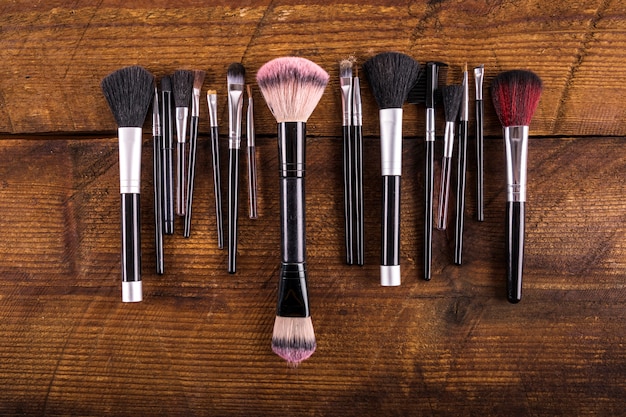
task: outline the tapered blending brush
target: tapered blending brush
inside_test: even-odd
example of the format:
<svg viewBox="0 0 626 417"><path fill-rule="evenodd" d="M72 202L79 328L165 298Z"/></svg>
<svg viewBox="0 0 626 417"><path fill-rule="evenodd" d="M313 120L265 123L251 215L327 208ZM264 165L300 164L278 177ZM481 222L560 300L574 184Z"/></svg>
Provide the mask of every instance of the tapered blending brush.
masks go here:
<svg viewBox="0 0 626 417"><path fill-rule="evenodd" d="M154 89L152 122L153 128L153 177L154 199L155 238L156 274L164 274L163 234L163 200L162 171L162 160L161 155L162 145L162 127L160 117L159 95L155 82Z"/></svg>
<svg viewBox="0 0 626 417"><path fill-rule="evenodd" d="M460 85L449 85L441 88L442 99L444 108L445 120L445 124L443 152L441 167L441 173L440 188L438 200L438 205L437 228L441 230L445 230L447 226L447 217L449 193L452 155L454 144L454 137L455 125L463 95L463 87Z"/></svg>
<svg viewBox="0 0 626 417"><path fill-rule="evenodd" d="M220 163L219 140L217 109L217 95L215 90L207 90L207 101L210 125L211 145L212 155L213 177L216 215L218 248L223 248L223 222L222 205Z"/></svg>
<svg viewBox="0 0 626 417"><path fill-rule="evenodd" d="M130 66L118 70L105 77L101 83L101 88L116 121L118 126L121 207L121 220L122 254L121 258L122 274L122 302L138 302L142 300L141 260L140 209L142 134L142 127L146 117L152 97L154 78L148 71L139 66Z"/></svg>
<svg viewBox="0 0 626 417"><path fill-rule="evenodd" d="M360 85L360 78L358 75L358 68L356 68L355 75L353 79L352 119L352 126L351 139L353 144L354 158L353 157L354 179L353 193L354 201L354 212L355 252L355 261L357 265L364 265L364 207L363 184L363 145L362 126L363 122L362 117L362 105Z"/></svg>
<svg viewBox="0 0 626 417"><path fill-rule="evenodd" d="M252 220L258 218L257 193L257 179L256 154L254 120L254 104L250 85L246 85L246 89L248 98L248 104L246 116L246 132L247 142L248 182L249 208L249 216Z"/></svg>
<svg viewBox="0 0 626 417"><path fill-rule="evenodd" d="M245 68L239 63L234 63L228 66L227 75L228 101L229 115L229 164L228 209L228 273L236 273L236 258L238 229L239 173L239 166L241 139L241 127L243 103L243 97L245 82Z"/></svg>
<svg viewBox="0 0 626 417"><path fill-rule="evenodd" d="M462 260L463 236L464 220L466 179L468 134L469 112L469 93L467 65L465 65L463 73L462 86L463 90L461 102L459 129L457 177L457 187L455 211L455 228L454 241L455 245L454 252L454 263L461 266Z"/></svg>
<svg viewBox="0 0 626 417"><path fill-rule="evenodd" d="M350 134L352 104L353 96L352 92L353 88L352 68L353 62L347 59L340 62L340 79L342 111L343 156L344 201L345 246L346 250L346 263L351 266L354 262L353 257L353 239L354 235L353 230L353 183L352 179L353 171L353 152Z"/></svg>
<svg viewBox="0 0 626 417"><path fill-rule="evenodd" d="M189 105L192 95L194 76L193 72L188 70L179 70L174 72L171 78L174 98L177 139L176 188L176 214L179 216L185 216L186 197L186 157L187 128L189 115Z"/></svg>
<svg viewBox="0 0 626 417"><path fill-rule="evenodd" d="M476 136L477 177L477 192L476 197L477 211L477 221L484 221L484 153L483 155L484 145L483 116L484 111L483 98L483 89L484 65L482 64L474 69L475 91Z"/></svg>
<svg viewBox="0 0 626 417"><path fill-rule="evenodd" d="M200 70L193 70L194 78L192 92L191 122L190 127L190 143L188 167L187 178L187 194L184 224L184 229L183 236L189 239L191 231L191 225L192 209L195 174L197 147L198 130L200 99L200 92L207 72Z"/></svg>
<svg viewBox="0 0 626 417"><path fill-rule="evenodd" d="M163 137L161 154L162 160L163 209L163 228L165 234L170 235L174 234L174 190L173 167L173 142L174 138L173 134L172 111L172 95L171 80L169 76L164 76L161 80L161 113L162 133Z"/></svg>
<svg viewBox="0 0 626 417"><path fill-rule="evenodd" d="M402 169L402 105L407 99L410 89L416 82L419 76L419 63L412 58L404 54L395 52L385 52L372 57L363 64L364 69L374 97L379 107L381 150L381 164L383 184L382 203L382 220L381 271L381 286L396 286L401 284L400 257L400 183Z"/></svg>
<svg viewBox="0 0 626 417"><path fill-rule="evenodd" d="M522 280L524 249L525 211L527 176L527 155L529 128L530 122L539 102L542 90L542 81L535 73L525 70L513 70L504 72L495 77L491 84L491 94L495 110L502 124L506 155L507 171L507 206L506 211L507 227L506 231L507 251L507 269L506 273L507 287L507 298L509 302L516 303L521 300L522 292Z"/></svg>
<svg viewBox="0 0 626 417"><path fill-rule="evenodd" d="M295 57L275 58L261 67L257 74L257 83L268 106L277 121L279 158L281 238L281 261L276 319L272 339L272 350L291 364L296 365L312 355L316 347L316 341L310 314L307 285L306 253L305 186L305 147L306 123L319 101L328 82L329 76L322 68L307 59Z"/></svg>

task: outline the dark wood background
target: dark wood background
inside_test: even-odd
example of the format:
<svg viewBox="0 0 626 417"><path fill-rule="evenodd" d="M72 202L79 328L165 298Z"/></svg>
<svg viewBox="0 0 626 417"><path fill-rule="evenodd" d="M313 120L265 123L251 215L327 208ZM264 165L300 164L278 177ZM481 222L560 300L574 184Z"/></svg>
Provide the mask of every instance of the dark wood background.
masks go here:
<svg viewBox="0 0 626 417"><path fill-rule="evenodd" d="M174 7L167 1L15 1L0 3L0 415L260 415L472 415L537 416L574 415L623 415L626 398L625 308L626 242L625 164L626 6L618 0L545 1L541 0L449 0L332 5L328 2L255 1L240 7L221 2L179 0ZM140 63L159 77L182 67L208 70L205 87L218 90L222 133L226 132L225 72L231 61L244 63L250 83L259 67L273 57L299 55L321 64L332 79L308 126L307 190L309 291L318 349L310 359L294 370L270 351L279 258L278 192L275 123L255 87L258 145L260 218L250 221L242 204L237 275L226 274L227 252L216 247L207 114L203 100L193 235L185 240L180 233L166 238L166 275L154 274L151 160L152 144L147 123L144 139L142 216L144 302L124 305L120 300L119 194L116 127L98 86L103 76L122 66ZM524 300L511 306L504 295L504 239L505 171L500 127L486 93L486 221L478 224L474 219L474 159L470 161L464 265L452 265L452 233L435 232L433 280L422 281L423 108L405 106L402 212L402 287L379 287L380 173L377 109L365 82L363 88L365 112L366 266L349 268L343 261L340 99L338 91L338 61L353 54L361 64L369 55L388 50L404 51L422 62L436 59L451 63L458 78L460 65L486 64L486 91L494 75L506 69L529 68L540 74L546 87L531 127Z"/></svg>

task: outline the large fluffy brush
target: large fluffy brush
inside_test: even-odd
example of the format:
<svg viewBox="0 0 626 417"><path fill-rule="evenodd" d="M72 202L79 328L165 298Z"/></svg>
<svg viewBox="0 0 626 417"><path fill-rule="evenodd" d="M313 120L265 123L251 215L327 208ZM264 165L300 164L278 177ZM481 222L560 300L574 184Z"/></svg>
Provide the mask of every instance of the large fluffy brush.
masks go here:
<svg viewBox="0 0 626 417"><path fill-rule="evenodd" d="M506 211L507 223L506 237L507 243L507 297L510 303L516 303L521 300L522 292L522 277L524 249L527 153L529 128L530 122L539 102L542 90L542 81L534 72L523 70L512 70L499 74L491 83L491 93L494 107L503 127L503 133L505 144L507 168L507 207Z"/></svg>
<svg viewBox="0 0 626 417"><path fill-rule="evenodd" d="M409 91L415 84L419 76L420 64L409 56L395 52L387 52L376 55L364 63L363 67L375 99L379 107L381 147L381 163L383 183L382 235L381 256L381 286L396 286L401 284L400 257L400 183L402 169L402 105L407 99Z"/></svg>
<svg viewBox="0 0 626 417"><path fill-rule="evenodd" d="M177 70L171 77L176 115L177 146L176 195L176 214L183 217L185 214L186 196L186 153L187 131L189 112L189 106L192 95L194 76L193 72L188 70Z"/></svg>
<svg viewBox="0 0 626 417"><path fill-rule="evenodd" d="M280 209L281 227L281 249L282 259L278 294L277 313L272 340L272 350L291 364L296 365L312 355L316 347L316 341L310 314L307 287L305 220L305 146L306 122L317 105L328 82L329 76L322 68L307 59L295 57L285 57L272 60L261 67L257 74L257 83L266 102L278 123L279 164L281 201Z"/></svg>
<svg viewBox="0 0 626 417"><path fill-rule="evenodd" d="M130 66L118 70L105 77L101 83L101 88L118 125L120 182L121 204L122 266L122 302L137 302L142 300L140 218L141 159L142 145L142 127L145 120L152 97L154 78L148 71L139 66Z"/></svg>

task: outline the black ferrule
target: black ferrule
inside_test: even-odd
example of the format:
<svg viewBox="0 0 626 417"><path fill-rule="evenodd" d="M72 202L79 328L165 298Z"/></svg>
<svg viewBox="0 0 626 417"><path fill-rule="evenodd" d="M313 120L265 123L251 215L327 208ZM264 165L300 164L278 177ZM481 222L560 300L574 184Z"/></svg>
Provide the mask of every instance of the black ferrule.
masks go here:
<svg viewBox="0 0 626 417"><path fill-rule="evenodd" d="M184 216L185 212L186 196L186 166L187 162L186 153L186 142L177 142L177 149L176 188L176 214L179 216Z"/></svg>
<svg viewBox="0 0 626 417"><path fill-rule="evenodd" d="M507 252L507 268L506 272L507 288L507 300L512 303L517 303L521 300L522 294L522 277L523 269L524 247L525 217L525 206L523 202L507 202L506 214L507 224L506 232Z"/></svg>
<svg viewBox="0 0 626 417"><path fill-rule="evenodd" d="M223 248L224 245L223 240L223 221L222 206L221 183L219 145L218 126L211 126L211 137L212 159L213 171L214 187L215 203L216 217L218 241L218 248Z"/></svg>
<svg viewBox="0 0 626 417"><path fill-rule="evenodd" d="M432 248L433 220L434 177L434 141L425 141L425 206L424 229L424 280L431 280Z"/></svg>
<svg viewBox="0 0 626 417"><path fill-rule="evenodd" d="M306 123L302 122L283 122L278 124L278 140L279 162L280 178L293 177L304 177L305 171L305 145Z"/></svg>
<svg viewBox="0 0 626 417"><path fill-rule="evenodd" d="M239 149L233 148L229 148L229 175L228 198L228 273L236 273L236 257L237 247L238 225L238 196L239 192L238 188L239 184Z"/></svg>
<svg viewBox="0 0 626 417"><path fill-rule="evenodd" d="M382 211L382 235L381 258L381 265L385 266L396 265L400 264L399 256L400 250L400 184L401 176L383 176Z"/></svg>
<svg viewBox="0 0 626 417"><path fill-rule="evenodd" d="M165 234L170 235L174 234L174 194L173 163L173 153L172 149L166 149L162 151L163 164L162 162L163 170L162 171L163 177L163 229Z"/></svg>
<svg viewBox="0 0 626 417"><path fill-rule="evenodd" d="M286 317L306 317L310 316L308 293L307 289L306 266L304 263L281 263L278 293L277 312L277 316Z"/></svg>
<svg viewBox="0 0 626 417"><path fill-rule="evenodd" d="M153 159L153 175L154 197L155 240L156 274L164 274L163 236L163 187L162 180L163 176L162 171L162 161L161 154L162 136L154 136Z"/></svg>
<svg viewBox="0 0 626 417"><path fill-rule="evenodd" d="M362 126L353 126L354 159L353 163L354 167L354 184L353 188L354 202L354 220L355 246L356 264L362 266L364 263L364 207L363 184L363 147Z"/></svg>
<svg viewBox="0 0 626 417"><path fill-rule="evenodd" d="M141 281L141 245L140 222L140 194L121 194L121 224L122 246L121 262L122 270L122 282L137 281Z"/></svg>
<svg viewBox="0 0 626 417"><path fill-rule="evenodd" d="M484 221L484 156L483 151L484 147L483 114L484 109L482 100L476 100L476 138L477 172L477 195L476 199L477 203L477 217L478 221Z"/></svg>
<svg viewBox="0 0 626 417"><path fill-rule="evenodd" d="M191 228L192 207L195 175L196 156L197 150L198 124L198 117L191 117L190 132L190 141L189 158L187 176L187 189L183 236L186 238L190 238Z"/></svg>
<svg viewBox="0 0 626 417"><path fill-rule="evenodd" d="M426 108L435 108L435 92L438 87L438 64L434 62L428 62L426 68Z"/></svg>
<svg viewBox="0 0 626 417"><path fill-rule="evenodd" d="M160 117L162 125L163 139L164 137L163 145L163 149L173 149L173 128L172 107L171 92L163 92L161 102L161 113Z"/></svg>
<svg viewBox="0 0 626 417"><path fill-rule="evenodd" d="M460 121L459 138L458 144L459 148L458 156L457 177L456 212L455 221L455 240L454 263L461 266L462 260L463 236L465 204L466 174L467 161L468 121Z"/></svg>
<svg viewBox="0 0 626 417"><path fill-rule="evenodd" d="M351 266L354 262L353 257L353 237L354 233L353 226L353 219L354 209L352 171L353 173L353 149L350 132L350 126L342 126L343 140L343 166L344 188L344 221L345 231L346 263Z"/></svg>

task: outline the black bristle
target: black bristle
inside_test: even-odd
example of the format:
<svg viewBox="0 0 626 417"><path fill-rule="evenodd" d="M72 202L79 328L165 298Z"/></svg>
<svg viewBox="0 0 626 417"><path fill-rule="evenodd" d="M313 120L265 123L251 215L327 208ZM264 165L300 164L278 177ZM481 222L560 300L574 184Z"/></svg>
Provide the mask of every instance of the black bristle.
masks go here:
<svg viewBox="0 0 626 417"><path fill-rule="evenodd" d="M177 70L171 77L173 95L174 99L175 107L189 107L192 94L192 92L194 77L193 71L187 70Z"/></svg>
<svg viewBox="0 0 626 417"><path fill-rule="evenodd" d="M233 63L228 66L227 72L227 80L228 84L245 84L245 67L240 63Z"/></svg>
<svg viewBox="0 0 626 417"><path fill-rule="evenodd" d="M409 92L407 98L407 102L410 104L424 104L426 101L427 81L424 75L424 71L419 71L418 79Z"/></svg>
<svg viewBox="0 0 626 417"><path fill-rule="evenodd" d="M363 68L365 72L374 97L380 109L393 108L401 108L407 97L410 90L415 84L418 78L420 67L418 62L407 55L396 52L385 52L372 57L363 64Z"/></svg>
<svg viewBox="0 0 626 417"><path fill-rule="evenodd" d="M129 66L115 71L104 78L101 83L102 90L117 123L119 127L141 127L144 123L153 94L154 79L153 75L141 66Z"/></svg>
<svg viewBox="0 0 626 417"><path fill-rule="evenodd" d="M172 88L171 87L171 80L170 76L166 75L161 78L161 90L165 92L171 92Z"/></svg>
<svg viewBox="0 0 626 417"><path fill-rule="evenodd" d="M445 118L446 122L451 122L455 121L459 112L460 106L462 100L463 92L463 87L460 85L448 85L441 89Z"/></svg>

